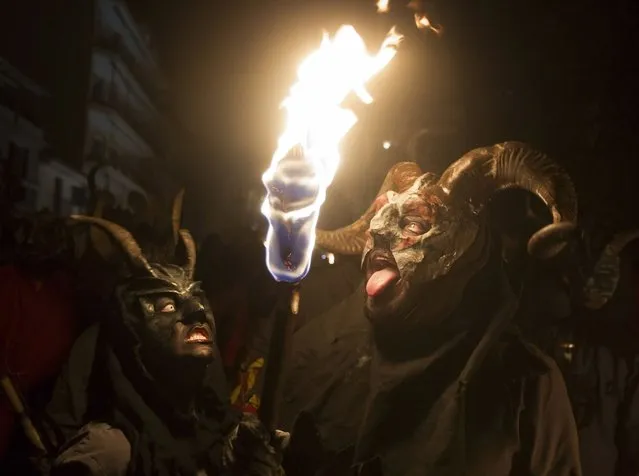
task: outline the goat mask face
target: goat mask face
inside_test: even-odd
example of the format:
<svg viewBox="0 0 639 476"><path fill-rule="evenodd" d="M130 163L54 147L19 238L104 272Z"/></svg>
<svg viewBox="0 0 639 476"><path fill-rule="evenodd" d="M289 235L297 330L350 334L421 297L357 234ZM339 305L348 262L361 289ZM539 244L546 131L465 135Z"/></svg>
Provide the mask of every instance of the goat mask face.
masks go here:
<svg viewBox="0 0 639 476"><path fill-rule="evenodd" d="M433 175L425 174L418 178L409 189L399 194L391 191L378 198L376 205L380 208L370 222L369 237L364 248L362 264L366 277L366 310L369 317L374 323L409 315L421 304L438 314L454 306L455 302L459 297L455 291L461 283L457 284L454 289L437 289L436 293L429 293L435 283L445 285L447 276L462 257L468 258L469 249L481 247L480 238L480 217L472 212L466 203L450 205L445 192L438 185ZM478 264L472 267L473 273L483 264L482 255L474 261ZM423 310L417 314L423 317ZM424 300L425 292L429 299Z"/></svg>
<svg viewBox="0 0 639 476"><path fill-rule="evenodd" d="M484 208L494 192L508 187L518 187L537 195L551 210L553 223L536 232L529 240L528 251L538 257L549 258L560 252L574 233L577 213L577 202L574 187L569 177L559 166L542 154L521 143L507 142L488 147L474 149L455 162L438 178L431 174L424 175L416 163L400 162L389 171L374 203L355 223L334 231L317 230L316 245L326 250L343 254L362 254L367 283L366 311L373 324L410 325L415 317L443 317L453 310L461 299L467 283L484 266L491 248Z"/></svg>

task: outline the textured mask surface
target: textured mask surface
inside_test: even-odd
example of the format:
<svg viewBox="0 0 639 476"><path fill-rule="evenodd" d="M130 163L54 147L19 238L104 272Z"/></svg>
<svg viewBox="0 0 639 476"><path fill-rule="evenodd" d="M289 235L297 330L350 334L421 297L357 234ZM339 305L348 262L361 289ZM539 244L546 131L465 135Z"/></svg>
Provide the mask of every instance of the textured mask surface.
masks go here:
<svg viewBox="0 0 639 476"><path fill-rule="evenodd" d="M208 326L213 341L215 337L215 325L210 307L198 282L193 282L181 267L175 266L152 265L158 276L157 278L134 278L122 284L117 291L123 325L145 349L147 356L150 351L157 353L158 359L176 357L180 352L179 337L177 334L178 324L199 324Z"/></svg>
<svg viewBox="0 0 639 476"><path fill-rule="evenodd" d="M426 174L416 180L408 190L399 194L390 192L371 221L369 230L370 236L363 254L364 258L374 247L390 249L396 262L402 280L413 280L426 281L435 279L448 273L452 267L474 241L478 230L477 219L466 204L449 204L447 193L432 181L432 175Z"/></svg>

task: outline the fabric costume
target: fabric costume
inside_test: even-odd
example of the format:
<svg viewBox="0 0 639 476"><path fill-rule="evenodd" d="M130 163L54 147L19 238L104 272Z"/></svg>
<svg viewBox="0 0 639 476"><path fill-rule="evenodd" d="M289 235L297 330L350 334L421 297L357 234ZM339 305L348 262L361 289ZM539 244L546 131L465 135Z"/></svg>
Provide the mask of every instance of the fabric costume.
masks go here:
<svg viewBox="0 0 639 476"><path fill-rule="evenodd" d="M364 289L297 332L284 397L281 426L289 430L304 414L314 421L323 450L294 458L290 464L302 469L295 474L414 476L493 475L581 475L577 431L562 375L554 362L521 338L510 326L519 304L504 274L498 241L491 239L484 208L493 191L517 185L538 195L551 210L554 223L534 234L527 247L533 256L550 258L560 252L574 230L576 200L570 179L550 160L522 144L510 142L473 150L451 166L440 178L422 173L414 163L399 163L388 174L373 206L354 224L332 232L318 231L317 242L322 249L345 254L362 253L367 283Z"/></svg>
<svg viewBox="0 0 639 476"><path fill-rule="evenodd" d="M48 411L65 441L53 466L52 474L167 475L280 474L276 451L269 445L270 435L254 418L243 417L229 410L219 354L212 344L212 362L204 365L190 354L193 348L173 336L188 337L192 331L205 332L210 341L215 338L213 317L198 284L192 281L196 247L187 231L179 230L180 245L185 264L180 266L152 264L148 262L129 233L117 225L98 218L79 217L79 219L105 230L122 249L132 271L116 289L108 319L86 331L74 345L68 364L58 382ZM187 406L175 405L176 400L166 397L171 392L189 397ZM168 312L158 310L166 296L170 296ZM193 369L198 373L196 380L183 377Z"/></svg>
<svg viewBox="0 0 639 476"><path fill-rule="evenodd" d="M310 322L324 315L337 304L357 290L362 281L362 277L357 258L351 257L341 257L332 264L328 263L318 252L308 276L304 279L302 288L299 312L294 323L296 329L304 328ZM257 412L259 405L263 382L265 358L267 357L272 329L273 315L268 318L252 319L250 339L247 346L248 351L240 369L239 378L231 395L231 400L234 405L248 412Z"/></svg>
<svg viewBox="0 0 639 476"><path fill-rule="evenodd" d="M33 391L37 391L54 378L67 357L78 327L77 318L73 303L72 279L63 270L37 279L31 277L17 266L7 265L0 268L0 301L6 305L0 316L0 375L8 375L20 393L28 398ZM14 410L4 395L0 395L0 461L2 461L11 436L18 425Z"/></svg>
<svg viewBox="0 0 639 476"><path fill-rule="evenodd" d="M501 299L501 306L493 310L487 318L472 310L454 317L458 323L433 338L432 346L423 358L406 365L395 365L386 361L375 351L368 322L363 314L361 294L355 293L326 315L318 318L297 333L283 399L281 427L290 431L300 412L310 413L317 425L325 453L316 457L329 463L320 474L353 474L350 466L365 462L366 471L380 471L384 475L440 474L499 475L580 475L578 441L569 401L561 374L554 362L524 340L509 324L515 310L516 300L503 280L500 287L489 295ZM427 473L428 460L434 456L426 451L435 439L451 446L436 449L447 454ZM476 319L475 325L463 331L464 325ZM479 285L476 294L484 291Z"/></svg>
<svg viewBox="0 0 639 476"><path fill-rule="evenodd" d="M639 473L639 356L637 351L639 339L639 275L637 266L639 253L639 230L633 229L608 236L604 246L598 248L593 268L588 271L581 296L583 300L576 312L576 322L573 339L574 348L570 350L570 364L566 369L568 387L571 391L579 432L582 458L585 476L593 476L601 474L630 475Z"/></svg>

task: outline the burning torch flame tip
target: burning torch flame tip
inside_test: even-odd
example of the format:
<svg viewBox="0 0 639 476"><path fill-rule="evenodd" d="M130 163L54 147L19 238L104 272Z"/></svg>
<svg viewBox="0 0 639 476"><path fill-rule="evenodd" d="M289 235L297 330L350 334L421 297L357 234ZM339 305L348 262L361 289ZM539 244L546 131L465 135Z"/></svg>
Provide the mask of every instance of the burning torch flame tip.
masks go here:
<svg viewBox="0 0 639 476"><path fill-rule="evenodd" d="M363 40L351 25L343 25L332 37L325 33L319 47L304 60L298 70L298 81L291 87L288 97L281 103L287 114L285 130L279 138L271 163L262 178L267 191L261 210L270 222L266 240L267 267L275 279L296 282L303 278L310 268L310 261L315 242L315 229L321 206L340 162L340 142L357 121L355 113L341 105L351 92L367 104L374 100L366 89L366 83L383 69L394 57L402 37L392 28L377 53L371 56ZM305 164L291 164L291 150L297 146L296 154ZM296 201L300 206L280 206L288 200ZM289 256L281 256L283 249L290 250Z"/></svg>
<svg viewBox="0 0 639 476"><path fill-rule="evenodd" d="M378 13L387 13L389 10L389 0L378 0L376 3Z"/></svg>

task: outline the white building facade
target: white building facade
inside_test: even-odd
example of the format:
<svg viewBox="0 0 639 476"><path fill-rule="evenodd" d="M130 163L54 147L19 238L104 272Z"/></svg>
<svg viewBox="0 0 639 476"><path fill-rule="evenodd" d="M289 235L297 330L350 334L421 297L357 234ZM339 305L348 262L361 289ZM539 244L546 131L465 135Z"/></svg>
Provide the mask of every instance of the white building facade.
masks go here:
<svg viewBox="0 0 639 476"><path fill-rule="evenodd" d="M49 147L42 128L38 123L35 111L49 96L41 87L23 74L4 59L0 58L0 89L2 96L0 103L0 162L5 192L7 187L21 186L22 192L13 204L20 210L27 211L46 209L62 214L69 213L76 213L82 210L86 186L86 178L79 172L63 165L60 161L47 157Z"/></svg>
<svg viewBox="0 0 639 476"><path fill-rule="evenodd" d="M96 177L96 187L112 192L118 206L128 208L128 195L132 192L146 193L141 186L134 182L127 170L142 169L154 163L154 159L160 152L157 140L160 134L162 117L154 104L153 91L160 73L153 54L148 45L148 40L134 20L124 1L114 0L95 0L95 31L91 65L87 118L87 129L84 172L88 172L96 163L106 163L112 167L101 168Z"/></svg>
<svg viewBox="0 0 639 476"><path fill-rule="evenodd" d="M158 159L165 152L164 119L155 104L158 91L162 88L160 72L147 37L134 19L124 0L93 0L93 25L92 44L88 72L83 66L73 73L83 75L88 82L86 102L80 97L78 113L84 114L85 133L77 138L83 149L83 157L74 160L72 151L68 157L53 158L42 124L34 120L29 110L43 108L49 97L48 92L0 57L0 171L4 181L13 184L19 179L21 187L11 188L14 205L25 211L49 210L59 215L87 212L88 194L87 175L97 164L101 165L95 177L96 189L111 192L116 206L130 209L129 198L132 194L147 196L143 186L133 177L145 177L145 184L155 183L150 173L157 171ZM10 188L3 185L5 192Z"/></svg>
<svg viewBox="0 0 639 476"><path fill-rule="evenodd" d="M0 159L3 172L3 180L10 181L19 180L24 191L23 198L15 204L21 208L31 209L35 207L38 195L38 158L46 146L43 131L37 126L18 112L0 103ZM13 183L8 185L14 186L18 184Z"/></svg>
<svg viewBox="0 0 639 476"><path fill-rule="evenodd" d="M70 167L60 160L42 158L39 163L38 172L39 192L36 206L37 210L49 210L63 216L74 214L80 214L86 212L87 192L87 180L85 175Z"/></svg>

